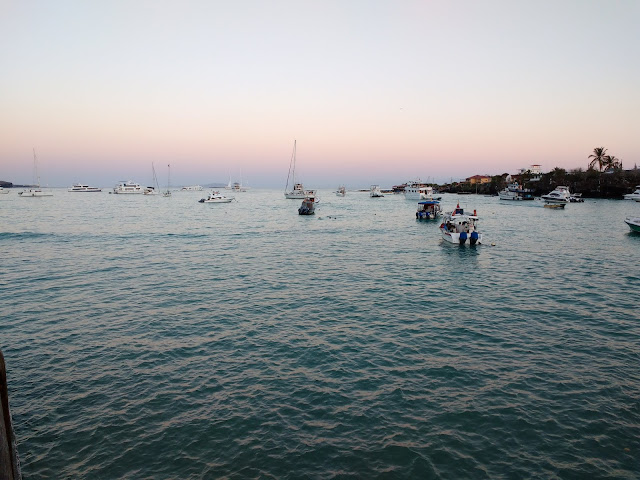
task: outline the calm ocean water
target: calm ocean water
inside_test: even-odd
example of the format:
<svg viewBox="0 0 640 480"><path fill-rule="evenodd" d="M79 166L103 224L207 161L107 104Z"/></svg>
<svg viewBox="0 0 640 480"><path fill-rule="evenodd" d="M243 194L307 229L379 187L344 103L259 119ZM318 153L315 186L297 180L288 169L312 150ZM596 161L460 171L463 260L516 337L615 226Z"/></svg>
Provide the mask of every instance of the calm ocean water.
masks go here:
<svg viewBox="0 0 640 480"><path fill-rule="evenodd" d="M443 195L444 210L460 205L478 211L486 244L472 249L442 243L436 224L415 222L415 203L393 195L371 200L366 193L350 192L342 199L324 190L315 217L297 216L298 200L285 200L281 191L257 190L236 194L237 202L226 205L197 204L205 192L176 192L172 198L70 193L57 189L53 198L22 199L14 192L0 197L0 345L7 361L11 404L24 478L412 478L637 478L640 474L640 235L631 234L623 218L640 212L640 203L600 200L568 205L564 211L544 210L539 202L509 203L495 197Z"/></svg>

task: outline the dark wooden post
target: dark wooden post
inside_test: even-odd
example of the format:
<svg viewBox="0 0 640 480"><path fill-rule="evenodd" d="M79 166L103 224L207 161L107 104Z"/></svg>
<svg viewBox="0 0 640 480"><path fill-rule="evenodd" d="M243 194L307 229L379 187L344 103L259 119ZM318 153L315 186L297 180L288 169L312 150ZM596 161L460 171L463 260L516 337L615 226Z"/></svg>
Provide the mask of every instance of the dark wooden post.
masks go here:
<svg viewBox="0 0 640 480"><path fill-rule="evenodd" d="M0 350L0 480L21 480L20 467L17 454L15 437L12 426L9 408L6 369L3 355Z"/></svg>

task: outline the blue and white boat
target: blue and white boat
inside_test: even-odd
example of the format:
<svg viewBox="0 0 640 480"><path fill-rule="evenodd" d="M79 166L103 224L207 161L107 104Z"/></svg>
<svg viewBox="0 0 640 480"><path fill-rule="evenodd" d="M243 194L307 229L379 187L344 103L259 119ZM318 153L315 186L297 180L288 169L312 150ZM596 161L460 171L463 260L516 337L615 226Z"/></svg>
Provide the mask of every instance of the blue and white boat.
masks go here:
<svg viewBox="0 0 640 480"><path fill-rule="evenodd" d="M440 202L436 200L419 201L416 213L416 219L421 220L430 220L435 219L442 215L442 211L441 209Z"/></svg>
<svg viewBox="0 0 640 480"><path fill-rule="evenodd" d="M450 243L462 245L468 244L472 246L478 244L482 244L482 235L477 228L477 222L479 218L474 209L473 215L465 214L463 209L458 204L454 211L445 214L442 224L439 227L444 240Z"/></svg>

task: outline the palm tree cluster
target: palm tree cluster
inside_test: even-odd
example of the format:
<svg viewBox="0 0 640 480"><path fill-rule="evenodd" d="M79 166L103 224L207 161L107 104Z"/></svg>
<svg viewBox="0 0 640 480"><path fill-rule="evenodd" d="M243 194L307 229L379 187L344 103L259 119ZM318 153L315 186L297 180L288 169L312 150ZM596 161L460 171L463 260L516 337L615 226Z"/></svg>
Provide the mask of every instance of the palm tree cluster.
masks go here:
<svg viewBox="0 0 640 480"><path fill-rule="evenodd" d="M588 159L592 159L587 167L592 170L597 164L601 173L603 170L616 169L622 169L622 164L621 160L611 155L606 155L607 149L603 147L594 148L593 154L589 155Z"/></svg>

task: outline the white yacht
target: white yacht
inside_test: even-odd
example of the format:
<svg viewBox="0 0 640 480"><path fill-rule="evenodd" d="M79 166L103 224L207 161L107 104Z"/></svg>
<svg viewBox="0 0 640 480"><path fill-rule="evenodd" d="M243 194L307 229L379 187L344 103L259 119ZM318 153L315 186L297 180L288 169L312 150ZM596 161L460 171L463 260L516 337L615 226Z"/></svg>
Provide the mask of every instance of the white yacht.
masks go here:
<svg viewBox="0 0 640 480"><path fill-rule="evenodd" d="M315 198L315 190L305 190L302 183L296 183L296 142L294 139L294 144L287 181L284 194L285 198L290 199L296 199ZM288 186L291 179L292 185L293 185L292 190L288 190Z"/></svg>
<svg viewBox="0 0 640 480"><path fill-rule="evenodd" d="M193 185L191 186L183 186L181 189L181 190L186 191L202 191L203 189L203 187L199 185Z"/></svg>
<svg viewBox="0 0 640 480"><path fill-rule="evenodd" d="M534 197L530 190L522 188L517 181L513 183L508 185L505 189L500 191L498 195L499 195L500 200L520 201L525 200L534 200Z"/></svg>
<svg viewBox="0 0 640 480"><path fill-rule="evenodd" d="M548 194L544 195L541 197L545 202L550 203L563 203L565 204L570 202L571 195L568 186L557 186L553 191Z"/></svg>
<svg viewBox="0 0 640 480"><path fill-rule="evenodd" d="M119 194L144 194L144 188L139 184L130 180L128 181L122 181L117 184L113 189L113 191L108 193Z"/></svg>
<svg viewBox="0 0 640 480"><path fill-rule="evenodd" d="M455 210L446 214L440 227L442 238L446 241L454 244L465 245L468 239L470 245L482 244L482 234L477 229L477 225L478 217L474 209L473 215L465 214L463 209L458 204Z"/></svg>
<svg viewBox="0 0 640 480"><path fill-rule="evenodd" d="M53 193L49 191L43 191L40 186L40 178L37 171L37 158L35 153L35 149L33 149L34 164L33 165L33 177L34 185L27 190L18 193L19 196L24 197L44 197L53 196Z"/></svg>
<svg viewBox="0 0 640 480"><path fill-rule="evenodd" d="M377 185L371 185L370 190L370 196L371 198L375 198L384 197L383 193L381 191L379 186Z"/></svg>
<svg viewBox="0 0 640 480"><path fill-rule="evenodd" d="M88 185L77 183L72 186L73 187L68 188L68 192L101 192L102 190L101 188L97 187L92 187Z"/></svg>
<svg viewBox="0 0 640 480"><path fill-rule="evenodd" d="M625 194L624 197L625 200L640 200L640 185L639 185L635 187L635 191L629 194Z"/></svg>
<svg viewBox="0 0 640 480"><path fill-rule="evenodd" d="M405 198L408 200L418 201L423 200L433 200L433 188L429 186L423 186L419 184L415 183L410 183L405 186L404 191Z"/></svg>
<svg viewBox="0 0 640 480"><path fill-rule="evenodd" d="M235 197L227 197L221 194L217 191L211 191L207 198L203 198L198 201L200 203L229 203L233 201Z"/></svg>

